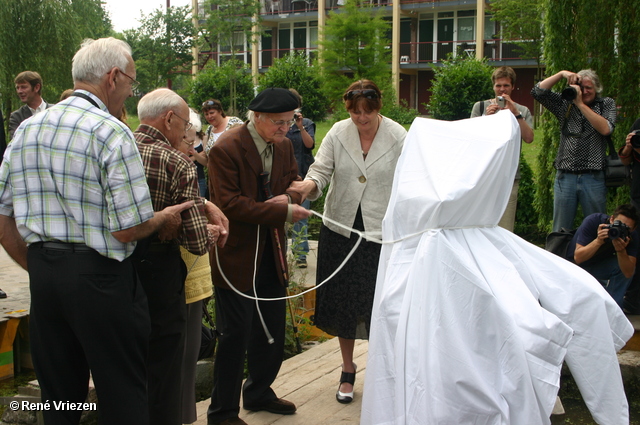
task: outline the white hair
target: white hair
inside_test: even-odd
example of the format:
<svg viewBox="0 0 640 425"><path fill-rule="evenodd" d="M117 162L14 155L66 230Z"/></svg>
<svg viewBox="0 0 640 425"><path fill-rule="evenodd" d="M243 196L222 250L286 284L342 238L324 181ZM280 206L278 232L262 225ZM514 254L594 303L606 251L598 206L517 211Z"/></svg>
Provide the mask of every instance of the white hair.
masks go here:
<svg viewBox="0 0 640 425"><path fill-rule="evenodd" d="M130 46L126 42L112 37L95 39L86 39L82 42L81 47L74 56L72 66L72 75L74 82L84 82L96 84L99 83L103 76L109 72L112 68L116 67L125 72L130 60L132 56L132 51Z"/></svg>
<svg viewBox="0 0 640 425"><path fill-rule="evenodd" d="M140 120L154 119L163 115L172 109L175 113L175 110L180 108L186 103L178 94L171 90L166 88L159 88L149 93L142 97L138 104L138 116Z"/></svg>
<svg viewBox="0 0 640 425"><path fill-rule="evenodd" d="M194 128L196 132L200 132L202 129L202 123L199 115L197 112L190 108L190 115L189 119Z"/></svg>
<svg viewBox="0 0 640 425"><path fill-rule="evenodd" d="M581 77L582 78L586 78L590 79L594 86L594 88L597 94L601 94L602 90L603 92L603 87L600 81L600 79L595 71L591 69L585 69L578 72L577 75Z"/></svg>

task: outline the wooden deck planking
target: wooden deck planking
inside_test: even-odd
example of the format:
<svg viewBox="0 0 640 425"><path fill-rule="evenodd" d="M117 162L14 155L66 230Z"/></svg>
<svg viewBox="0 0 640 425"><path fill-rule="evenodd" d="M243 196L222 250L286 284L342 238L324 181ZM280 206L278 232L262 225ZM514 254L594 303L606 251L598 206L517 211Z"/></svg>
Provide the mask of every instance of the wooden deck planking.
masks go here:
<svg viewBox="0 0 640 425"><path fill-rule="evenodd" d="M354 361L358 366L354 401L347 405L336 402L335 395L338 385L342 360L337 337L312 348L305 352L285 361L275 382L273 388L277 395L295 403L298 411L293 415L278 415L265 412L250 412L241 408L239 416L250 425L301 425L358 424L359 422L368 345L367 341L357 341L354 352ZM206 400L197 404L198 418L196 425L206 425L206 410L211 400Z"/></svg>

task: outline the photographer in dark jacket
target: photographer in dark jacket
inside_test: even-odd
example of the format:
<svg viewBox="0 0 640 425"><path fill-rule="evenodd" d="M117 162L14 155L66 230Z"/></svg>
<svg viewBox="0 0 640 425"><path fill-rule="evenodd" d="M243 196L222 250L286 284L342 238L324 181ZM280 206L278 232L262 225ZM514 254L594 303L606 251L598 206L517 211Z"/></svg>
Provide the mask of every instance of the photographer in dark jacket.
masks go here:
<svg viewBox="0 0 640 425"><path fill-rule="evenodd" d="M638 219L638 214L636 208L629 204L618 206L611 216L600 213L595 213L586 217L576 232L568 248L567 257L586 270L602 283L606 290L618 304L622 308L624 296L634 274L639 243L637 234L635 230Z"/></svg>
<svg viewBox="0 0 640 425"><path fill-rule="evenodd" d="M630 193L631 203L636 209L640 209L640 134L635 134L640 130L640 119L637 119L632 126L627 136L625 145L620 148L618 153L623 163L630 166L631 170L631 174ZM640 314L640 274L637 269L639 267L636 263L636 272L625 295L623 307L625 311L630 314Z"/></svg>

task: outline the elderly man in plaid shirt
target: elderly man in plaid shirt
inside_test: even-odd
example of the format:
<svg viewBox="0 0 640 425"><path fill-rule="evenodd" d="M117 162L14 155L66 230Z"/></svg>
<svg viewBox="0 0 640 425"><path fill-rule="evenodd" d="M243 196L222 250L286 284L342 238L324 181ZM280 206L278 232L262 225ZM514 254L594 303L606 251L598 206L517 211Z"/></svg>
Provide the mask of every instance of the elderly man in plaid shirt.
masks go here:
<svg viewBox="0 0 640 425"><path fill-rule="evenodd" d="M137 278L131 257L136 247L135 241L162 230L169 234L177 233L181 211L194 205L192 201L154 212L142 162L130 130L119 119L125 99L133 94L136 72L129 45L120 40L108 38L86 41L74 57L72 69L75 91L69 98L22 123L5 153L0 172L0 242L12 258L29 272L31 297L30 330L31 353L43 400L49 403L83 403L87 395L90 370L100 402L100 422L106 424L133 425L148 424L146 360L150 327L146 298ZM78 424L82 411L52 409L42 411L46 424Z"/></svg>
<svg viewBox="0 0 640 425"><path fill-rule="evenodd" d="M197 173L194 163L178 149L191 125L188 105L179 95L168 89L158 89L142 97L138 105L138 114L141 123L134 133L143 162L154 210L159 211L169 206L190 200L196 201L195 207L185 211L182 217L182 229L178 238L171 241L162 241L152 235L145 253L136 259L136 268L148 297L151 322L151 332L148 365L149 416L152 424L181 425L181 372L186 330L187 313L184 286L187 270L180 253L180 244L193 254L202 255L208 252L210 245L217 240L222 228L208 223L204 210L215 206L199 196Z"/></svg>

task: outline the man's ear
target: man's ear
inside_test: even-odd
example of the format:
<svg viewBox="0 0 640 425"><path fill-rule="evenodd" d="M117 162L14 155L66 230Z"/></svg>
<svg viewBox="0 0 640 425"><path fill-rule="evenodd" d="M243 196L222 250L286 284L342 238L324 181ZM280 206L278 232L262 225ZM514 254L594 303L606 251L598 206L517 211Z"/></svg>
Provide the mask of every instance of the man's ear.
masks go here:
<svg viewBox="0 0 640 425"><path fill-rule="evenodd" d="M165 114L164 123L167 130L170 130L171 128L172 116L173 118L174 112L171 110L167 112L166 116Z"/></svg>
<svg viewBox="0 0 640 425"><path fill-rule="evenodd" d="M37 83L34 87L33 89L35 93L39 93L41 92L41 88L42 88L40 83Z"/></svg>

